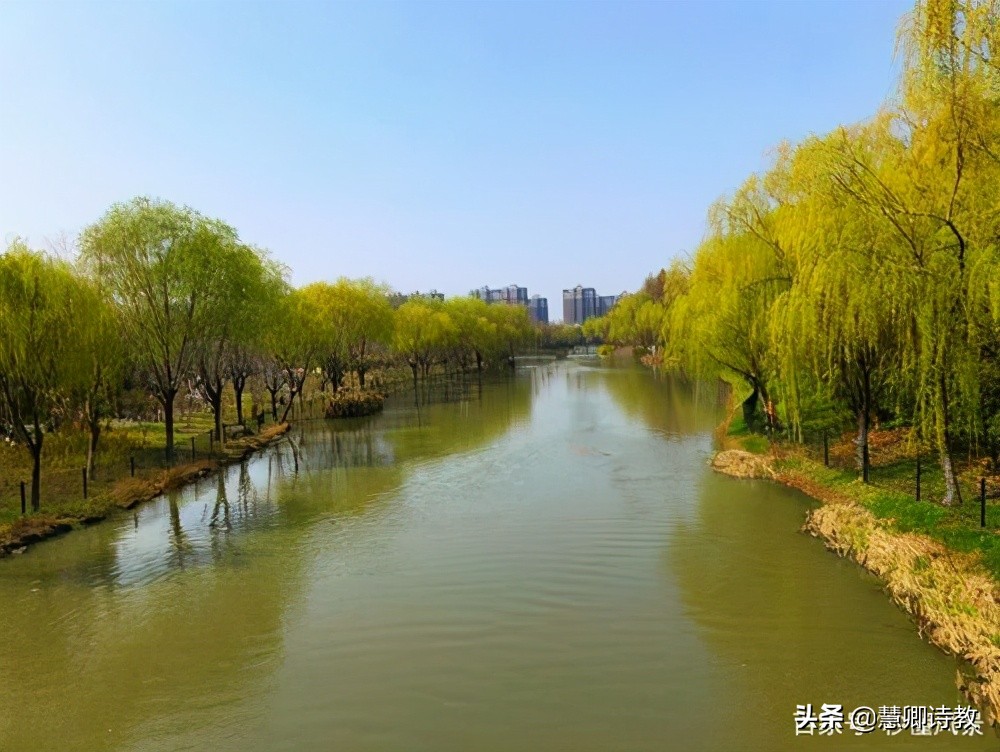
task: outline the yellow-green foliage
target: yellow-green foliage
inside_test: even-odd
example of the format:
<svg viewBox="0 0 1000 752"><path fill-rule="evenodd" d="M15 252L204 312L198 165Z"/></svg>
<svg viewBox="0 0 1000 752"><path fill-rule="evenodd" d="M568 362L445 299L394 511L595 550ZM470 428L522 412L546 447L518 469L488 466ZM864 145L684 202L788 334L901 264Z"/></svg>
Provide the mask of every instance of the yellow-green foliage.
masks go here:
<svg viewBox="0 0 1000 752"><path fill-rule="evenodd" d="M818 425L812 407L837 407L844 422L855 421L863 444L870 421L887 414L914 424L917 437L934 445L946 479L945 503L955 500L958 488L951 457L959 445L976 450L1000 413L1000 380L994 365L1000 361L1000 218L995 198L1000 178L1000 70L992 51L1000 39L1000 6L986 0L919 0L899 28L904 64L898 91L868 121L778 148L771 166L710 209L708 234L695 253L690 274L678 295L651 302L648 288L624 299L601 326L612 343L666 347L669 362L702 377L722 377L751 389L749 406L779 403L781 420L800 436L802 424ZM647 324L659 319L659 337L650 338Z"/></svg>

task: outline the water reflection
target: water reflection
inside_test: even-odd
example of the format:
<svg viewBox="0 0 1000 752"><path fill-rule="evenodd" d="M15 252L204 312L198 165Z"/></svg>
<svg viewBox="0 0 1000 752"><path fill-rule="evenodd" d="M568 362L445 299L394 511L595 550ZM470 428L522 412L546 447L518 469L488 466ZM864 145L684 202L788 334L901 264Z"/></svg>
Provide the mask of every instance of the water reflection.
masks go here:
<svg viewBox="0 0 1000 752"><path fill-rule="evenodd" d="M0 563L0 632L8 638L0 642L0 748L15 750L165 748L215 748L261 715L272 672L282 661L285 626L297 607L315 550L306 544L318 523L370 514L373 525L386 510L385 503L420 463L483 446L530 416L530 379L520 378L506 384L447 384L424 390L413 404L405 395L391 402L382 415L355 421L318 421L297 427L288 439L249 461L231 467L191 487L175 491L120 518L33 548L27 554ZM339 540L324 533L324 547Z"/></svg>
<svg viewBox="0 0 1000 752"><path fill-rule="evenodd" d="M455 750L790 749L790 713L797 702L955 703L948 660L923 644L868 579L796 532L803 513L801 499L769 485L732 483L708 473L715 405L694 387L626 368L541 363L503 381L444 381L393 397L381 415L354 421L300 423L288 438L251 460L106 523L64 537L0 564L0 746L17 750L273 750L288 749Z"/></svg>
<svg viewBox="0 0 1000 752"><path fill-rule="evenodd" d="M625 413L664 437L671 438L711 432L722 418L726 395L722 384L707 384L690 380L675 374L657 375L623 364L604 370L602 382L617 404Z"/></svg>

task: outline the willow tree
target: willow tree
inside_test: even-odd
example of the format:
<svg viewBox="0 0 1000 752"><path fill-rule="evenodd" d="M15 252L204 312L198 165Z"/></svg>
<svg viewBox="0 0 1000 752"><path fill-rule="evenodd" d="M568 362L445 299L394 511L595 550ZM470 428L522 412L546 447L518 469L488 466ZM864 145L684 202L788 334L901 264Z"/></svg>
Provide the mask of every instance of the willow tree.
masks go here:
<svg viewBox="0 0 1000 752"><path fill-rule="evenodd" d="M444 309L455 326L455 344L460 365L464 369L468 360L475 360L477 372L482 372L484 363L495 355L499 348L498 332L496 323L490 319L488 304L481 299L471 296L459 296L448 299L444 304Z"/></svg>
<svg viewBox="0 0 1000 752"><path fill-rule="evenodd" d="M378 351L387 347L391 341L393 328L393 311L389 301L389 288L370 279L353 280L342 278L332 287L333 296L331 310L332 322L345 351L347 366L357 374L359 388L364 389L366 376Z"/></svg>
<svg viewBox="0 0 1000 752"><path fill-rule="evenodd" d="M919 219L927 240L926 267L934 291L926 290L925 304L920 311L920 359L925 420L938 443L948 485L945 502L962 501L950 458L955 425L975 442L982 426L980 391L981 357L997 349L995 328L985 315L978 292L997 283L996 239L1000 234L994 190L1000 175L1000 69L993 54L1000 39L1000 9L995 2L976 0L922 0L902 27L901 40L907 57L902 80L902 104L898 126L907 142L906 174L912 186L902 200L904 212Z"/></svg>
<svg viewBox="0 0 1000 752"><path fill-rule="evenodd" d="M743 417L749 427L756 425L759 406L763 403L766 410L772 403L771 385L777 374L777 357L771 345L770 332L771 307L776 299L789 285L788 273L783 260L779 261L772 246L754 234L718 224L696 253L688 291L679 295L673 303L669 317L664 317L664 340L670 343L668 354L682 368L690 374L708 378L721 377L734 383L743 382L750 391L742 402Z"/></svg>
<svg viewBox="0 0 1000 752"><path fill-rule="evenodd" d="M989 187L997 182L997 93L1000 83L991 53L997 18L992 3L930 0L918 3L901 31L906 56L899 107L885 110L862 128L839 130L839 139L830 139L831 174L839 190L851 197L858 210L866 213L883 234L891 235L883 265L890 276L884 291L898 317L905 319L900 342L901 374L911 376L907 391L912 392L916 425L936 446L945 479L945 505L962 501L952 459L956 431L964 431L973 442L981 429L979 372L981 312L973 306L971 293L994 276L995 265L989 260L997 233L994 204Z"/></svg>
<svg viewBox="0 0 1000 752"><path fill-rule="evenodd" d="M114 205L98 222L84 230L81 236L81 259L92 274L96 276L118 306L124 335L129 338L132 351L147 375L150 389L164 409L167 459L174 457L174 402L183 382L192 372L198 345L217 333L221 321L232 313L232 290L224 281L230 272L224 250L238 243L235 230L219 220L208 218L191 209L178 207L169 202L141 197L127 203Z"/></svg>
<svg viewBox="0 0 1000 752"><path fill-rule="evenodd" d="M285 421L293 405L295 397L303 394L305 382L323 352L323 339L318 334L326 323L315 297L310 291L313 285L284 293L276 302L266 322L262 336L263 348L275 366L274 382L277 388L287 387L290 396L279 420ZM271 392L273 410L275 406L277 390Z"/></svg>
<svg viewBox="0 0 1000 752"><path fill-rule="evenodd" d="M584 321L580 330L585 338L589 341L594 341L599 344L610 343L611 323L612 316L610 312L602 316L589 318Z"/></svg>
<svg viewBox="0 0 1000 752"><path fill-rule="evenodd" d="M87 446L86 466L88 475L93 476L95 459L104 421L111 416L114 402L122 387L122 377L128 358L127 344L119 336L119 312L107 295L96 282L79 274L76 278L80 308L86 312L75 324L83 370L70 395L75 407L82 415L89 434Z"/></svg>
<svg viewBox="0 0 1000 752"><path fill-rule="evenodd" d="M608 325L607 338L610 343L625 346L636 346L648 350L654 350L660 343L666 309L660 302L651 298L646 292L641 291L633 294L623 296L608 314Z"/></svg>
<svg viewBox="0 0 1000 752"><path fill-rule="evenodd" d="M883 401L898 365L899 317L887 288L896 281L892 268L894 236L889 229L858 208L851 193L837 182L844 176L830 171L829 148L825 140L812 138L795 150L790 160L785 187L787 191L775 233L790 250L786 260L794 267L794 283L778 299L773 310L772 334L793 421L801 427L800 378L806 378L849 407L857 423L857 463L863 479L868 480L868 438L872 418Z"/></svg>
<svg viewBox="0 0 1000 752"><path fill-rule="evenodd" d="M262 360L259 347L262 334L262 324L258 323L258 329L250 344L244 343L236 343L231 347L227 361L226 371L233 389L235 406L237 414L237 422L242 425L245 423L243 402L244 394L250 378L262 372Z"/></svg>
<svg viewBox="0 0 1000 752"><path fill-rule="evenodd" d="M331 283L320 281L305 286L298 291L315 313L315 323L310 335L316 348L316 360L323 374L321 388L325 391L326 385L330 384L334 392L338 391L348 370L349 355L347 345L347 334L343 327L338 324L343 315L342 310L343 304L339 297L337 287Z"/></svg>
<svg viewBox="0 0 1000 752"><path fill-rule="evenodd" d="M487 318L495 327L497 341L511 368L515 366L515 356L518 351L532 341L534 331L527 308L519 305L507 305L495 304L488 307L487 312Z"/></svg>
<svg viewBox="0 0 1000 752"><path fill-rule="evenodd" d="M222 406L225 387L230 378L240 378L247 363L247 355L260 340L265 323L280 298L284 284L284 268L269 259L266 252L222 236L213 253L217 269L214 279L217 311L196 342L195 368L198 388L212 409L215 435L220 441L224 441ZM242 423L242 390L246 377L239 385L235 385L239 423Z"/></svg>
<svg viewBox="0 0 1000 752"><path fill-rule="evenodd" d="M426 378L434 361L435 354L443 353L452 341L455 334L455 325L442 303L435 301L416 299L410 299L394 312L393 348L405 358L411 370L416 388L419 371Z"/></svg>
<svg viewBox="0 0 1000 752"><path fill-rule="evenodd" d="M79 331L94 313L88 307L89 297L67 264L30 250L22 241L14 241L0 257L0 325L4 334L0 339L0 397L13 424L14 432L27 448L32 464L30 500L33 511L40 507L41 460L46 428L65 407L70 394L88 380L91 365L86 348L87 336Z"/></svg>

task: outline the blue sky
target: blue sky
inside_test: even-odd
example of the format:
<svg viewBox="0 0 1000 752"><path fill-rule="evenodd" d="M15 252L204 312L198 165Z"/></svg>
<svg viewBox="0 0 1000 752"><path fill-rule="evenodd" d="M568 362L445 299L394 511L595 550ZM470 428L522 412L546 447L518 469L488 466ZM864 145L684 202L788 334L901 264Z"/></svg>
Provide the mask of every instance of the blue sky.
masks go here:
<svg viewBox="0 0 1000 752"><path fill-rule="evenodd" d="M769 150L783 139L795 140L870 116L894 89L897 67L893 56L896 25L910 2L540 2L382 3L212 2L22 3L0 0L0 239L21 235L41 248L63 235L71 239L112 204L139 195L158 196L220 217L292 268L295 284L341 276L373 276L403 291L436 288L450 295L515 282L547 297L554 319L561 310L561 289L583 283L605 294L638 287L646 274L697 248L709 204L767 163Z"/></svg>

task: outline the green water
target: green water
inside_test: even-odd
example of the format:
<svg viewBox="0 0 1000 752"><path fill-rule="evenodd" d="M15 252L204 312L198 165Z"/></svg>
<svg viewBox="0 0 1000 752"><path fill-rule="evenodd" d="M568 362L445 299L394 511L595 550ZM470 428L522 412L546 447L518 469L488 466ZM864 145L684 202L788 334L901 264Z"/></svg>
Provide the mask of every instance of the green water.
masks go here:
<svg viewBox="0 0 1000 752"><path fill-rule="evenodd" d="M770 484L733 481L710 473L711 429L720 417L713 398L638 370L564 363L520 370L512 380L397 397L380 416L347 424L305 423L286 441L223 474L113 520L44 544L0 563L0 750L572 750L997 749L997 738L887 736L795 738L795 704L956 706L955 662L919 640L915 629L866 574L797 531L810 502L797 493Z"/></svg>

